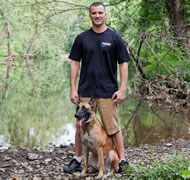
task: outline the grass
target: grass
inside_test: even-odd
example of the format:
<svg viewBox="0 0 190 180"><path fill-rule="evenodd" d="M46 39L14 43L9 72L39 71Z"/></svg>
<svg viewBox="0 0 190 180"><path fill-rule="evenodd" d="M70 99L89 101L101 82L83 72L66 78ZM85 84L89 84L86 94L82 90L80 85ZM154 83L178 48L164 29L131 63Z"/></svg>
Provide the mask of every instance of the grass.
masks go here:
<svg viewBox="0 0 190 180"><path fill-rule="evenodd" d="M146 168L139 165L137 165L134 167L129 166L127 173L122 176L122 179L145 180L177 180L190 179L190 157L186 157L183 155L179 155L175 156L172 156L169 160L165 161L163 160L159 162L152 164L152 168Z"/></svg>

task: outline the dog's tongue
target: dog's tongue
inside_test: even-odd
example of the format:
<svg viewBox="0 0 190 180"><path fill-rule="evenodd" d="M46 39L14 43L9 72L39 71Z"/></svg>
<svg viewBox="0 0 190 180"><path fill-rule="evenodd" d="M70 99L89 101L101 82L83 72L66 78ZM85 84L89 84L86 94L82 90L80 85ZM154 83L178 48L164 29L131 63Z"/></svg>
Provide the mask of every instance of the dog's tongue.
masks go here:
<svg viewBox="0 0 190 180"><path fill-rule="evenodd" d="M76 124L76 128L81 128L82 127L82 123L85 118L81 118L80 120L77 120Z"/></svg>

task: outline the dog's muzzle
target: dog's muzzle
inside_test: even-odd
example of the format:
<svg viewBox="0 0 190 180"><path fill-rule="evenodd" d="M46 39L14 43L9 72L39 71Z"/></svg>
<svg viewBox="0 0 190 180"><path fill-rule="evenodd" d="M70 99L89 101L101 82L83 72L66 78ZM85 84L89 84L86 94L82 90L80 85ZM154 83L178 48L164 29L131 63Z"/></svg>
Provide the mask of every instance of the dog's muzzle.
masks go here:
<svg viewBox="0 0 190 180"><path fill-rule="evenodd" d="M76 128L81 128L82 127L82 123L87 123L87 121L89 118L91 113L87 111L82 111L80 112L76 112L75 117L77 120L76 124Z"/></svg>
<svg viewBox="0 0 190 180"><path fill-rule="evenodd" d="M85 112L77 112L76 111L75 118L80 119L84 117L84 115L85 117L87 113Z"/></svg>

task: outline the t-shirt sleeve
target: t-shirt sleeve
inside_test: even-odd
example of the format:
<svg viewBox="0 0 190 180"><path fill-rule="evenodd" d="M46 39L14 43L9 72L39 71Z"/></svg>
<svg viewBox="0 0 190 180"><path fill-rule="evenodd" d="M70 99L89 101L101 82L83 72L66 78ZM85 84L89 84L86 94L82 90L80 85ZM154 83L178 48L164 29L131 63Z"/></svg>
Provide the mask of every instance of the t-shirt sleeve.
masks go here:
<svg viewBox="0 0 190 180"><path fill-rule="evenodd" d="M80 61L82 56L81 51L82 53L81 47L80 38L78 35L75 39L71 49L71 51L68 58L76 61Z"/></svg>
<svg viewBox="0 0 190 180"><path fill-rule="evenodd" d="M125 44L123 39L122 39L120 35L117 36L116 47L117 59L119 64L121 64L121 63L130 61L130 57Z"/></svg>

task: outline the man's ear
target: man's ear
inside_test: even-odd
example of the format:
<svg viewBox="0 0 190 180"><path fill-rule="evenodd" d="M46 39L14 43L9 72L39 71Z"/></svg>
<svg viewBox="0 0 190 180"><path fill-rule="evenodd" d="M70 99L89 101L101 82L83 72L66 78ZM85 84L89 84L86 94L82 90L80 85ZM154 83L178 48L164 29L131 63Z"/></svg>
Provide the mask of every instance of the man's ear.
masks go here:
<svg viewBox="0 0 190 180"><path fill-rule="evenodd" d="M89 102L89 106L90 104L91 110L94 106L94 98L92 96Z"/></svg>

